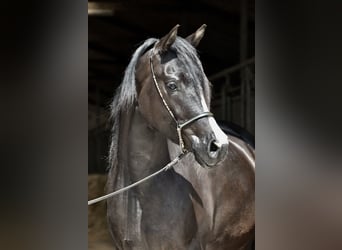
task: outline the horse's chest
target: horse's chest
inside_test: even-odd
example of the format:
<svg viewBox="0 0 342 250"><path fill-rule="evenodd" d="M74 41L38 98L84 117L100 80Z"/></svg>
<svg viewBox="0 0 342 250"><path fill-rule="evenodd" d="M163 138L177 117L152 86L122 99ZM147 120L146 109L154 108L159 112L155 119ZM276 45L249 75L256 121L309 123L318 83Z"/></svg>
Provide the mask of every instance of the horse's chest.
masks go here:
<svg viewBox="0 0 342 250"><path fill-rule="evenodd" d="M198 240L204 245L213 246L205 249L221 249L220 246L226 246L231 243L238 244L246 242L246 237L252 234L254 226L254 201L253 196L248 195L252 192L241 187L244 183L237 178L232 179L228 182L223 179L224 173L219 173L211 172L214 176L207 176L207 172L194 168L196 170L188 170L192 168L187 168L187 171L181 173L187 179L192 181L193 190L191 197L195 213L198 230L197 235ZM192 176L198 176L198 180L194 181ZM233 247L230 249L239 249Z"/></svg>

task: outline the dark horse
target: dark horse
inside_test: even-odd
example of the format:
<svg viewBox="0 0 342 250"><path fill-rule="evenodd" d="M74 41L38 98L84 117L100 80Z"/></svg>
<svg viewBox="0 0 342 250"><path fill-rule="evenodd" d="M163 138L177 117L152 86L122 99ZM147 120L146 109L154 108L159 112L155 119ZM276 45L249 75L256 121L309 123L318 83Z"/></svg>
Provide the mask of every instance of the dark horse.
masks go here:
<svg viewBox="0 0 342 250"><path fill-rule="evenodd" d="M110 166L107 185L107 192L111 192L143 178L160 169L182 152L180 138L184 140L184 147L189 153L173 168L118 196L107 199L107 214L110 231L114 241L115 249L245 249L254 236L254 193L255 185L254 150L240 139L225 135L209 112L211 91L210 85L197 55L195 48L203 37L206 25L204 25L186 39L177 36L178 24L167 35L160 39L148 39L135 51L125 73L123 81L112 104L112 113L114 121L110 159ZM180 137L176 125L190 122L180 130Z"/></svg>

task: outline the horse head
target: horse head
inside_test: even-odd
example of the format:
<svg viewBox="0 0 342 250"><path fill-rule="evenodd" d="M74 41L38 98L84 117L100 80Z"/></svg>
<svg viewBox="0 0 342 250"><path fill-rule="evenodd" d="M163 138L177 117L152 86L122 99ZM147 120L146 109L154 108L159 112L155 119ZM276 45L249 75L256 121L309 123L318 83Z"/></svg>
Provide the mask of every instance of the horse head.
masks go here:
<svg viewBox="0 0 342 250"><path fill-rule="evenodd" d="M224 160L228 152L228 139L226 134L221 130L209 111L211 90L210 83L205 74L195 48L203 37L206 25L202 25L198 30L185 39L177 36L178 24L170 32L158 41L140 58L136 68L137 100L139 110L151 127L159 131L172 141L179 144L184 142L184 148L189 151L193 152L197 161L204 167L210 168L215 166L220 162Z"/></svg>

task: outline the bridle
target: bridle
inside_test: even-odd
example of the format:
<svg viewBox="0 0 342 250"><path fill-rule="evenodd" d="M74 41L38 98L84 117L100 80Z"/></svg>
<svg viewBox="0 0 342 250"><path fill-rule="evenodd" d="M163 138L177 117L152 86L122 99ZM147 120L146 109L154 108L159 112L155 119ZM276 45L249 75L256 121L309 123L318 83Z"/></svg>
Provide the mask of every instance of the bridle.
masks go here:
<svg viewBox="0 0 342 250"><path fill-rule="evenodd" d="M184 142L182 136L182 129L192 123L200 119L206 117L210 117L214 115L210 112L204 112L195 116L192 118L182 123L179 122L170 108L163 95L160 88L156 78L153 65L152 58L154 54L154 46L149 59L150 61L150 67L154 84L161 99L165 108L166 108L169 114L176 124L177 133L179 141L179 145L181 149L181 153L174 159L169 163L161 169L142 179L127 186L115 191L105 195L88 201L88 205L91 205L119 194L124 192L138 185L159 174L171 168L181 160L188 152L185 148Z"/></svg>
<svg viewBox="0 0 342 250"><path fill-rule="evenodd" d="M179 122L176 118L174 114L171 110L162 93L159 84L158 84L154 70L152 57L155 55L154 48L151 51L150 58L149 56L150 66L151 72L154 84L160 97L162 101L164 106L168 112L170 116L174 121L176 124L177 133L179 141L179 145L181 149L182 154L188 151L185 149L184 141L182 137L182 129L185 127L198 120L205 117L211 117L214 115L210 112L205 112L201 113L186 121L182 123Z"/></svg>

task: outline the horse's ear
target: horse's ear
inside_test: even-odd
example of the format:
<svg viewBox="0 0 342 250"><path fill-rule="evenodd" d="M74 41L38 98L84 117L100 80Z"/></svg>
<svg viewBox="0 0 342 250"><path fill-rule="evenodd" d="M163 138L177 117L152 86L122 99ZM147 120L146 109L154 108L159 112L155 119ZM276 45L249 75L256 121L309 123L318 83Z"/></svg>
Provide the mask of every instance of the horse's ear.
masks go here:
<svg viewBox="0 0 342 250"><path fill-rule="evenodd" d="M195 47L197 47L199 43L203 37L205 32L205 30L207 26L206 24L203 24L200 28L196 30L197 31L187 37L186 39L189 43Z"/></svg>
<svg viewBox="0 0 342 250"><path fill-rule="evenodd" d="M164 52L168 50L175 41L177 36L178 28L181 25L177 24L176 26L172 28L170 32L165 36L160 39L156 45L156 49L162 52Z"/></svg>

